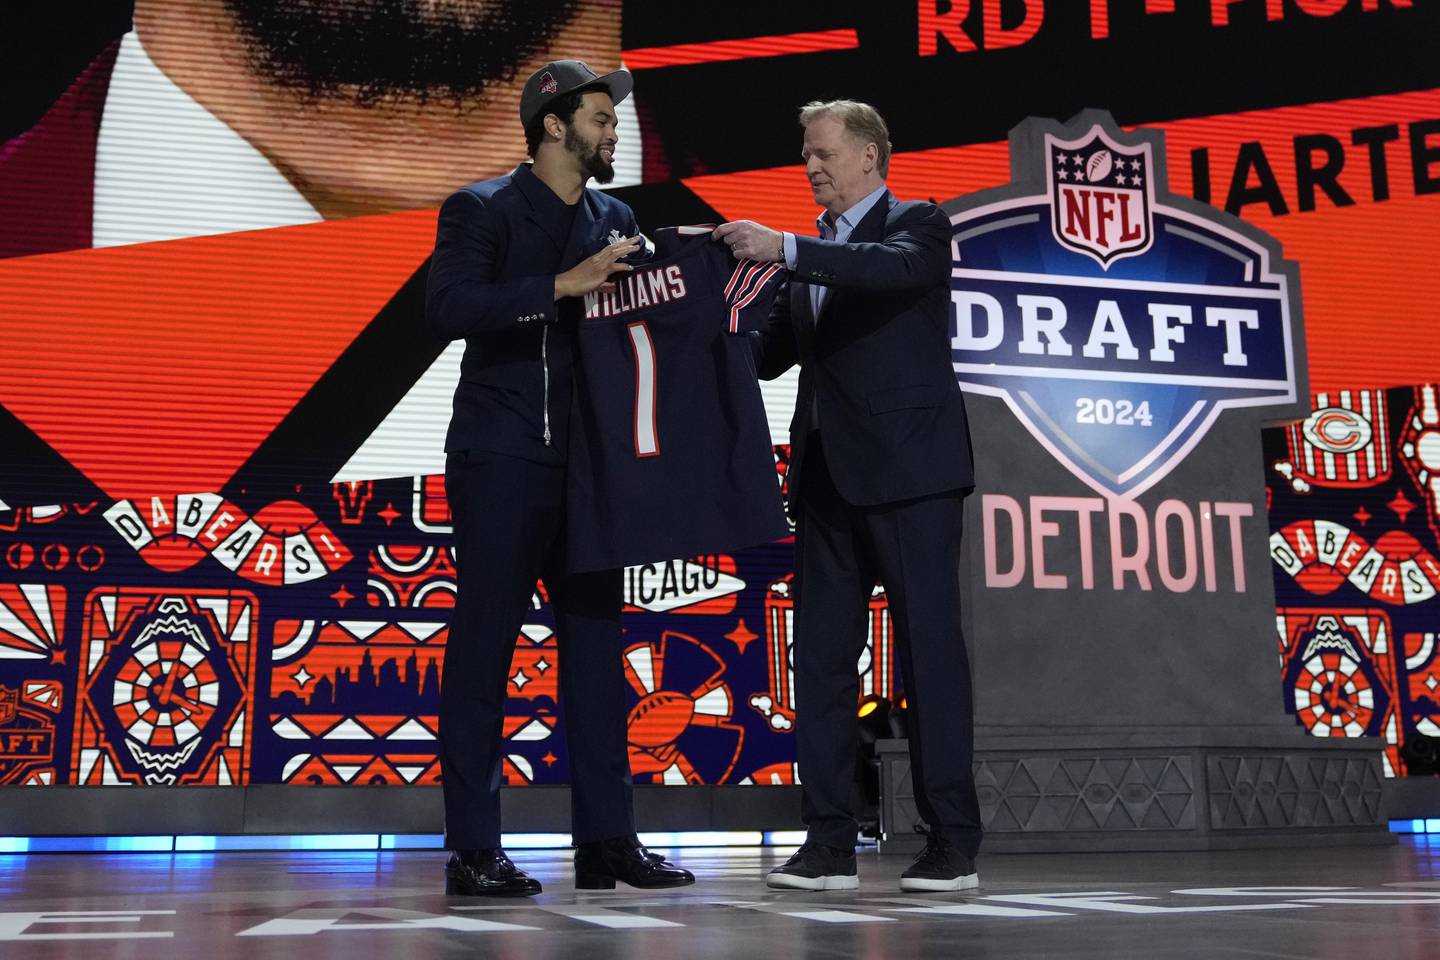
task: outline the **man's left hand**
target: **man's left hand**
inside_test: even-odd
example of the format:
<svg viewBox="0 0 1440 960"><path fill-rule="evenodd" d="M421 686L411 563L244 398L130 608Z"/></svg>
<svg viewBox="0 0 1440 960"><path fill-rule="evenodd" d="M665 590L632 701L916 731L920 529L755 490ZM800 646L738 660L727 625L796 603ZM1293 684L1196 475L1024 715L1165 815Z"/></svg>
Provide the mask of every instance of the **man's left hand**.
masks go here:
<svg viewBox="0 0 1440 960"><path fill-rule="evenodd" d="M767 262L784 262L783 234L753 221L742 220L723 223L713 233L714 238L723 240L736 258Z"/></svg>

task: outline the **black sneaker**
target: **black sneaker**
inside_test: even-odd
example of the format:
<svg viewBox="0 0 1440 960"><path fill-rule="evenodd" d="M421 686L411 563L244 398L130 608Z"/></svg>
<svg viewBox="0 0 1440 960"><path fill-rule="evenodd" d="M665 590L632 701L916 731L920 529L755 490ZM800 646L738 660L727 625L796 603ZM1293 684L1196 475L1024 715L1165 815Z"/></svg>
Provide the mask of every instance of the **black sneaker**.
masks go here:
<svg viewBox="0 0 1440 960"><path fill-rule="evenodd" d="M766 885L775 888L814 890L840 890L857 889L859 885L854 849L840 849L806 841L789 859L785 864L772 870L766 877Z"/></svg>
<svg viewBox="0 0 1440 960"><path fill-rule="evenodd" d="M960 852L939 831L931 831L927 836L926 846L907 870L901 875L900 890L907 891L947 892L979 888L978 875L974 861Z"/></svg>

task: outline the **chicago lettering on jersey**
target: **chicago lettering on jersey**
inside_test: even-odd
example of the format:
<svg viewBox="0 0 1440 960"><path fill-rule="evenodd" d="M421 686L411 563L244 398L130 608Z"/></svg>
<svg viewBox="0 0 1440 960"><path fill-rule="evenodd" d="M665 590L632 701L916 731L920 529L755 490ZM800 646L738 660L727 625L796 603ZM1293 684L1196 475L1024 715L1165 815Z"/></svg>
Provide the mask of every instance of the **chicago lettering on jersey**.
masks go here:
<svg viewBox="0 0 1440 960"><path fill-rule="evenodd" d="M607 318L685 298L688 293L681 264L675 263L664 267L650 270L638 269L617 279L615 291L610 293L593 292L585 296L586 319Z"/></svg>

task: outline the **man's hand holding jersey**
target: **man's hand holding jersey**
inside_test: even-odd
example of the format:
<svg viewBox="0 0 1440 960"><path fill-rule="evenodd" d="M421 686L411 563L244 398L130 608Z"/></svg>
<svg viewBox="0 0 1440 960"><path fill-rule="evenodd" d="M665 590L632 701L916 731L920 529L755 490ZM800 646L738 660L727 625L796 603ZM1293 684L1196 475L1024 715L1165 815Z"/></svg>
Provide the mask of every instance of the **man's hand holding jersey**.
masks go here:
<svg viewBox="0 0 1440 960"><path fill-rule="evenodd" d="M634 266L620 261L641 249L642 238L637 232L636 236L624 238L611 243L595 254L581 261L569 270L555 277L555 297L557 301L564 297L581 296L598 291L604 293L615 292L615 283L609 279L615 272L630 272Z"/></svg>
<svg viewBox="0 0 1440 960"><path fill-rule="evenodd" d="M723 240L737 259L765 262L784 262L784 241L782 233L750 220L726 222L715 229L713 235L716 239Z"/></svg>

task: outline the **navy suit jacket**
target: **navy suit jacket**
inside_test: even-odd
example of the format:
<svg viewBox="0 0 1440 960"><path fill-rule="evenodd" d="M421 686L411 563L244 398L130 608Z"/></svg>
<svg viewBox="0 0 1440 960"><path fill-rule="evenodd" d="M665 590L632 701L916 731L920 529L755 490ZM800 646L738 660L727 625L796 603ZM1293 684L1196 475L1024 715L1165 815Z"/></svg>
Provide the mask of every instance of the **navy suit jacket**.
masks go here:
<svg viewBox="0 0 1440 960"><path fill-rule="evenodd" d="M427 285L426 315L433 332L446 341L463 338L466 342L445 450L487 450L549 463L564 463L572 389L576 328L584 310L581 298L554 299L554 277L605 246L614 230L627 237L639 233L633 211L625 203L597 190L585 189L568 235L555 231L552 218L540 215L556 198L525 163L509 175L468 185L455 192L442 204Z"/></svg>
<svg viewBox="0 0 1440 960"><path fill-rule="evenodd" d="M952 367L949 330L951 224L934 203L898 201L887 191L841 243L796 236L796 263L787 292L778 297L765 332L752 336L760 377L773 380L797 362L801 367L795 413L791 426L790 488L792 508L799 491L806 443L816 426L811 412L817 412L827 462L838 492L851 504L870 506L974 487L974 474L965 404ZM818 319L811 312L809 284L827 285L829 292Z"/></svg>

